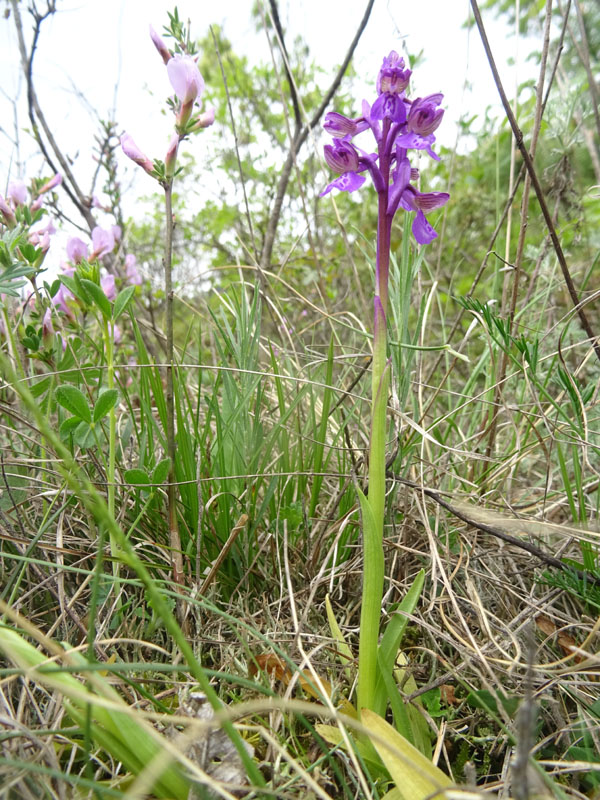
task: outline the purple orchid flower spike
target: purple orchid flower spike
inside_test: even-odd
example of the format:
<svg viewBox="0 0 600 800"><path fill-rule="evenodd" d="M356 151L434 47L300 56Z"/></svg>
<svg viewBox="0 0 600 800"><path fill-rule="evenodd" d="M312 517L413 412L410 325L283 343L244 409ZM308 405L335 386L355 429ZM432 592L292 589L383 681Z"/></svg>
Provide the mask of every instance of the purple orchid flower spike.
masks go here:
<svg viewBox="0 0 600 800"><path fill-rule="evenodd" d="M424 214L445 204L450 196L445 192L423 194L412 185L418 178L418 171L411 166L408 154L410 150L425 151L432 158L439 161L439 157L433 150L435 132L441 123L445 111L440 106L443 99L443 93L436 93L411 101L406 95L412 73L398 53L392 50L384 59L377 78L377 98L373 106L363 99L361 117L350 118L336 112L329 112L325 117L324 128L333 138L333 142L324 148L324 160L332 170L341 174L326 187L321 196L328 194L333 189L351 192L361 187L365 180L362 172L369 172L379 197L379 231L388 243L392 220L399 207L417 213L411 229L419 245L431 242L437 235ZM371 130L377 144L377 153L369 154L355 145L353 138L367 129ZM387 266L383 263L378 274L385 285L387 280ZM381 286L384 309L388 287Z"/></svg>
<svg viewBox="0 0 600 800"><path fill-rule="evenodd" d="M372 375L371 430L369 449L368 495L359 494L362 513L364 550L363 573L363 600L361 608L357 694L357 710L378 710L377 684L378 676L377 652L380 632L380 612L384 586L383 538L386 500L386 423L390 368L388 355L387 326L390 260L393 218L399 207L415 213L411 231L419 245L429 244L437 235L424 213L443 206L450 198L446 192L421 192L414 184L419 180L419 171L411 165L409 150L424 150L435 159L432 147L443 113L439 106L443 98L441 94L434 94L412 101L405 95L412 74L396 51L384 58L377 79L377 98L372 106L365 100L362 104L362 117L355 119L333 112L326 115L324 127L334 140L324 148L324 160L333 171L341 174L324 189L320 196L328 194L333 188L343 191L355 191L366 181L363 172L369 172L378 196L377 242L375 276ZM353 143L354 136L371 129L377 145L377 153L370 154Z"/></svg>

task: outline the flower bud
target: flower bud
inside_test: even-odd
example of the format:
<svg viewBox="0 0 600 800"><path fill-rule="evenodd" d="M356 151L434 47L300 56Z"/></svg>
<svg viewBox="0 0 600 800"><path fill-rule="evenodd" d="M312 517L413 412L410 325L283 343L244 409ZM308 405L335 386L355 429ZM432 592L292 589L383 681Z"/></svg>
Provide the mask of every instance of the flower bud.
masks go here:
<svg viewBox="0 0 600 800"><path fill-rule="evenodd" d="M213 106L196 117L194 122L187 130L188 134L211 126L214 122L215 118L215 110Z"/></svg>
<svg viewBox="0 0 600 800"><path fill-rule="evenodd" d="M5 225L7 225L10 229L16 225L16 218L14 212L4 198L0 194L0 215L1 215Z"/></svg>
<svg viewBox="0 0 600 800"><path fill-rule="evenodd" d="M405 65L404 59L400 57L396 51L391 51L388 57L384 57L382 66L379 72L377 80L377 91L379 95L384 93L393 94L398 94L404 91L408 85L412 72L408 69L404 69Z"/></svg>
<svg viewBox="0 0 600 800"><path fill-rule="evenodd" d="M38 196L39 196L48 192L60 185L62 182L62 176L60 173L56 173L53 177L46 182L39 188L37 192Z"/></svg>
<svg viewBox="0 0 600 800"><path fill-rule="evenodd" d="M123 151L127 157L128 157L145 170L149 175L154 176L154 166L150 160L137 146L130 135L125 132L120 138L120 143Z"/></svg>
<svg viewBox="0 0 600 800"><path fill-rule="evenodd" d="M165 157L165 176L167 179L171 179L175 172L176 163L177 159L177 155L180 138L179 134L175 133L172 137Z"/></svg>
<svg viewBox="0 0 600 800"><path fill-rule="evenodd" d="M355 172L359 167L359 156L352 144L346 141L335 139L332 145L325 145L324 150L324 155L327 165L334 171L338 173Z"/></svg>
<svg viewBox="0 0 600 800"><path fill-rule="evenodd" d="M172 56L165 43L161 36L153 29L152 25L149 26L150 36L152 41L162 58L164 63L167 64Z"/></svg>

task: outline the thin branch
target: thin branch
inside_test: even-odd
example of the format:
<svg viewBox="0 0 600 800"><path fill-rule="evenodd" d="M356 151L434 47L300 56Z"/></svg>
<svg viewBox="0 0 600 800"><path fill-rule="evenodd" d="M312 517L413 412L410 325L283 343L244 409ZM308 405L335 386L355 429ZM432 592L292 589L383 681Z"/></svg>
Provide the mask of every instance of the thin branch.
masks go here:
<svg viewBox="0 0 600 800"><path fill-rule="evenodd" d="M97 225L89 207L89 202L79 187L66 158L60 149L44 116L35 91L33 80L33 62L43 21L56 11L55 1L48 2L46 14L39 14L34 6L30 10L34 19L34 34L29 56L25 44L22 21L19 9L18 0L11 0L11 2L17 35L22 68L27 82L28 104L28 112L34 135L42 153L51 169L55 172L61 172L64 179L63 186L67 194L84 218L91 231ZM60 171L56 166L52 157L47 148L38 128L38 120L60 166Z"/></svg>
<svg viewBox="0 0 600 800"><path fill-rule="evenodd" d="M280 21L277 0L269 0L269 4L274 25L276 30L279 43L282 51L285 71L289 86L291 98L294 110L294 117L297 129L301 127L302 123L300 107L295 82L291 73L289 62L289 58L284 38L282 26Z"/></svg>
<svg viewBox="0 0 600 800"><path fill-rule="evenodd" d="M504 90L500 76L498 72L476 0L471 0L471 4L480 35L505 112L532 183L541 210L553 244L570 297L577 312L581 325L590 341L597 357L600 361L600 342L594 333L580 301L567 265L563 251L534 166L526 146L523 141L523 134L517 123Z"/></svg>
<svg viewBox="0 0 600 800"><path fill-rule="evenodd" d="M469 517L464 511L453 506L443 498L439 492L397 475L388 473L388 477L392 477L395 481L421 492L457 518L469 525L483 532L493 536L534 556L547 565L576 575L581 579L600 586L600 579L594 574L576 569L569 564L547 553L543 550L529 542L511 535L500 529Z"/></svg>
<svg viewBox="0 0 600 800"><path fill-rule="evenodd" d="M260 262L262 269L270 268L273 248L278 224L284 199L296 156L310 133L317 125L340 85L360 39L366 27L374 4L374 0L369 0L365 12L345 57L321 104L305 126L298 125L292 139L289 152L281 172L272 209L268 221L263 244Z"/></svg>

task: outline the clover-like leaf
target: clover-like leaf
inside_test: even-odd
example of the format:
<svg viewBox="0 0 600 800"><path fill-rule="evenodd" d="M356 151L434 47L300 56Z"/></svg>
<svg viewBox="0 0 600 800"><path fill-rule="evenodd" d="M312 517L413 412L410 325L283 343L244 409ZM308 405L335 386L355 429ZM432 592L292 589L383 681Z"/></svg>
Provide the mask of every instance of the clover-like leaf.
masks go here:
<svg viewBox="0 0 600 800"><path fill-rule="evenodd" d="M94 406L93 413L93 422L96 423L107 415L112 408L118 403L118 391L115 389L107 389L100 394Z"/></svg>
<svg viewBox="0 0 600 800"><path fill-rule="evenodd" d="M77 387L67 384L60 386L56 388L55 393L56 401L64 408L80 419L89 423L93 420L88 402L84 394Z"/></svg>
<svg viewBox="0 0 600 800"><path fill-rule="evenodd" d="M165 458L158 463L155 467L152 473L151 480L152 484L162 484L167 478L169 472L170 466L170 458Z"/></svg>

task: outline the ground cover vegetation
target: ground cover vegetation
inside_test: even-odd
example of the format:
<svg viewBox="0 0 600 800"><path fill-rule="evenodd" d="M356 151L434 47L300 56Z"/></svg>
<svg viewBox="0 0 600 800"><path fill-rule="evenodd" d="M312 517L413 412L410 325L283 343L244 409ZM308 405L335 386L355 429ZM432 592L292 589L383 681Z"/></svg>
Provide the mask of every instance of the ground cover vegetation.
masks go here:
<svg viewBox="0 0 600 800"><path fill-rule="evenodd" d="M598 310L600 239L600 9L592 0L471 1L472 35L482 37L506 115L464 116L455 149L435 143L444 119L443 81L418 95L412 88L421 59L384 40L367 99L356 95L352 56L372 13L370 0L338 71L328 75L302 40L288 41L276 0L254 5L254 21L269 43L271 62L251 64L217 27L199 32L175 10L149 35L147 58L162 58L173 91L164 111L172 121L172 137L158 158L139 150L137 130L123 131L117 118L98 120L93 184L83 189L75 161L47 121L36 81L36 47L59 3L25 5L9 0L3 24L12 25L26 79L30 135L44 160L38 174L8 174L0 198L0 453L0 795L7 798L158 797L378 798L412 800L439 797L599 797L599 695L600 564L598 558L600 317ZM514 25L536 64L537 76L507 100L502 67L487 42L484 24L496 14ZM134 168L148 183L143 217L123 213L124 171ZM58 273L46 268L57 251L56 228L70 230Z"/></svg>

